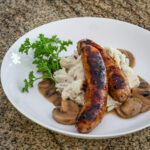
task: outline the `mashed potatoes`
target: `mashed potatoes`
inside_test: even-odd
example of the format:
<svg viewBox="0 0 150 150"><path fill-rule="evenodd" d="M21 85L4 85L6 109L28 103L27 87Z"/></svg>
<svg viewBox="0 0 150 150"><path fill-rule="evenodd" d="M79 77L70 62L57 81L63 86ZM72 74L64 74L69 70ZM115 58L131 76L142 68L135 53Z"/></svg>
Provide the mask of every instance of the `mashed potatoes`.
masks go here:
<svg viewBox="0 0 150 150"><path fill-rule="evenodd" d="M84 103L84 91L82 89L83 84L85 77L84 79L83 67L81 59L81 55L80 57L75 51L74 55L68 57L64 57L62 59L61 57L60 64L62 68L54 73L54 76L57 82L56 85L57 90L62 93L62 98L63 100L70 99L76 102L81 105L85 104Z"/></svg>
<svg viewBox="0 0 150 150"><path fill-rule="evenodd" d="M80 56L76 52L71 56L61 58L60 63L62 69L59 70L54 73L54 76L57 82L56 85L57 90L62 93L62 99L64 100L69 99L74 101L81 105L85 104L84 103L84 92L82 86L83 88L83 83L85 79L84 76L82 61ZM128 58L118 50L113 48L106 48L106 52L116 61L118 65L125 75L129 84L130 88L132 88L138 86L139 84L140 83L138 78L131 67L129 67L129 62ZM115 101L109 96L108 97L107 106L107 110L110 111L119 105L119 103Z"/></svg>

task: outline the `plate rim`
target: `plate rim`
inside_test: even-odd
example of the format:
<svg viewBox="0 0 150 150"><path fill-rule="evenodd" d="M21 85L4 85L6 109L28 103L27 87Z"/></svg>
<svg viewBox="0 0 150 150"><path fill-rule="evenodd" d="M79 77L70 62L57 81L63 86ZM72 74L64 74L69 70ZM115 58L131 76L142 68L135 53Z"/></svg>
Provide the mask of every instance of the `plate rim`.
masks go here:
<svg viewBox="0 0 150 150"><path fill-rule="evenodd" d="M8 49L3 58L1 66L1 76L0 74L1 79L2 87L6 96L13 106L24 116L33 122L37 124L54 132L65 135L72 137L88 139L102 139L118 137L127 135L141 130L150 126L150 124L145 125L141 127L134 129L132 129L128 131L117 133L113 133L105 135L106 134L96 135L84 134L71 132L69 131L63 131L63 130L52 127L49 126L36 119L22 110L15 104L8 93L6 93L6 90L4 84L4 79L3 81L4 76L3 73L5 68L4 67L5 61L7 57L8 54L13 46L14 45L20 40L24 37L30 32L33 32L39 28L46 26L46 25L58 22L58 23L61 22L72 20L92 19L96 19L99 20L117 22L129 25L137 28L145 32L150 33L148 30L138 26L138 25L131 24L131 23L115 19L108 18L94 17L73 17L75 18L70 18L53 21L39 26L32 29L17 39Z"/></svg>

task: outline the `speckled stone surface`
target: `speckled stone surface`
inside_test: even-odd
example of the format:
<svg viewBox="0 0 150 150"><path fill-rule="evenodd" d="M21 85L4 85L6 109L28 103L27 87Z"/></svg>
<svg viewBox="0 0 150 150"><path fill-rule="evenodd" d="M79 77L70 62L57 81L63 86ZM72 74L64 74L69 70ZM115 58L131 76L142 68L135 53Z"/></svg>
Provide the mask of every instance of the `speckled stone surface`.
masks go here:
<svg viewBox="0 0 150 150"><path fill-rule="evenodd" d="M10 46L21 36L28 31L36 27L49 22L56 20L73 17L88 16L95 16L113 18L133 23L149 30L150 30L150 0L0 0L0 62L2 61L3 57ZM10 103L7 99L0 84L0 150L8 149L9 150L13 149L18 150L22 149L24 150L28 149L43 150L69 150L67 149L76 150L132 150L150 150L150 128L145 129L139 132L123 137L110 139L96 140L88 140L73 138L58 134L52 132L32 122L19 113Z"/></svg>

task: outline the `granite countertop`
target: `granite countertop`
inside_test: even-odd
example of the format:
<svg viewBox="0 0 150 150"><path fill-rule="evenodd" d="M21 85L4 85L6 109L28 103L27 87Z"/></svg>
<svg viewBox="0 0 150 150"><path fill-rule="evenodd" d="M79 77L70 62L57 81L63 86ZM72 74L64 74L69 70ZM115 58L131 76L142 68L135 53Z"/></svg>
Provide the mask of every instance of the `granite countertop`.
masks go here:
<svg viewBox="0 0 150 150"><path fill-rule="evenodd" d="M88 16L95 16L102 17L113 18L129 22L150 30L150 0L0 0L0 62L1 62L6 52L11 45L21 36L25 33L34 28L43 24L56 20L73 17ZM89 149L93 150L99 149L106 150L113 149L118 150L122 149L127 150L133 149L138 150L150 150L150 127L136 133L125 136L124 137L108 139L96 140L89 140L73 138L58 134L44 128L32 122L19 113L10 103L4 93L0 83L0 150L11 149L24 149L38 149L47 150L45 149L55 150L60 149L65 150L69 149L74 150L84 150Z"/></svg>

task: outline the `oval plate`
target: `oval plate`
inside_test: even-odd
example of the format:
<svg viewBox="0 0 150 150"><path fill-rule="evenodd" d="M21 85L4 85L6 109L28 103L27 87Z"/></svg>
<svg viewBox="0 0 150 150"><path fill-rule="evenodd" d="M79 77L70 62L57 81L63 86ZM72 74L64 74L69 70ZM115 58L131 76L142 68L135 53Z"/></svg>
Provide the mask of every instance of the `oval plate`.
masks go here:
<svg viewBox="0 0 150 150"><path fill-rule="evenodd" d="M1 75L2 85L5 92L8 98L13 105L23 114L28 118L40 125L56 132L71 136L83 138L107 138L119 136L131 133L142 129L150 125L150 111L139 115L131 119L123 119L112 113L106 114L104 118L97 128L88 134L81 134L77 132L75 126L65 125L59 124L53 120L51 112L54 106L42 97L38 91L36 82L35 87L31 89L29 93L22 93L21 88L23 85L23 80L28 76L28 72L35 69L32 63L32 55L30 56L21 55L18 52L19 47L27 37L32 41L37 40L38 34L42 33L46 36L58 35L62 39L66 40L68 39L72 40L74 44L68 49L67 53L63 53L62 55L71 55L76 48L76 43L81 39L85 38L89 38L95 41L103 46L110 46L118 48L123 48L131 51L134 55L136 59L136 64L135 71L141 76L148 81L150 81L150 69L148 69L150 64L150 43L149 45L150 37L150 32L139 27L125 22L110 19L85 17L83 18L79 18L67 19L49 23L41 26L29 32L16 41L11 47L6 54L3 61L1 71ZM21 56L21 64L13 64L11 59L12 53L16 53Z"/></svg>

